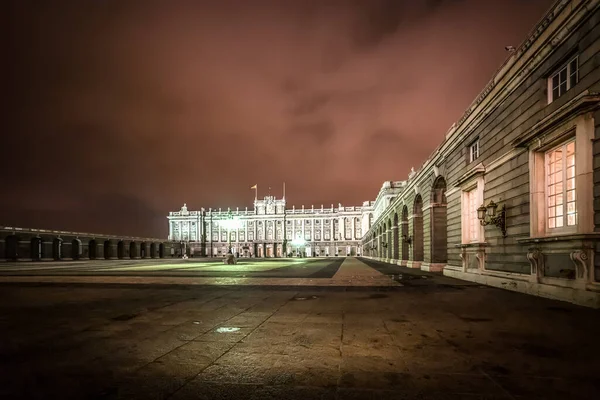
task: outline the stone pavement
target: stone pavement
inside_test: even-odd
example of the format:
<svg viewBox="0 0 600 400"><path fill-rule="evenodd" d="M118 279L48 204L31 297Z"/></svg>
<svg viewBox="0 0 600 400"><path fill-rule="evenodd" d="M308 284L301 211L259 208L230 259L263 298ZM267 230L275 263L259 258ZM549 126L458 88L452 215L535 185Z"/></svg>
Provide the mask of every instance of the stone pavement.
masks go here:
<svg viewBox="0 0 600 400"><path fill-rule="evenodd" d="M454 280L441 276L365 260L363 264L347 259L334 275L346 281L393 276L398 285L384 291L379 288L341 291L333 287L247 286L127 284L48 282L0 283L0 398L20 399L459 399L595 399L600 393L598 374L600 370L600 314L597 310Z"/></svg>
<svg viewBox="0 0 600 400"><path fill-rule="evenodd" d="M115 263L108 270L105 260L85 263L54 266L50 263L29 263L23 266L18 263L12 263L10 267L0 268L0 282L77 283L142 284L241 286L280 286L327 287L331 286L356 287L394 287L402 285L389 276L369 267L357 258L338 258L339 262L333 262L329 259L298 259L284 259L272 261L256 259L248 260L243 259L237 265L225 265L211 260L193 261L182 263L178 260L174 268L167 269L174 262L167 260L161 264L154 261L148 263L144 260ZM273 271L282 266L295 265L299 267L322 262L319 266L324 269L335 263L335 270L330 278L314 277L301 278L296 274L286 277L284 272L280 276L261 277L247 277L239 273L234 276L224 276L236 271L249 275L259 271ZM168 270L168 276L147 273ZM217 272L218 276L202 276L208 272ZM185 270L187 276L178 276L174 273ZM91 270L86 264L93 265ZM135 271L135 275L130 274Z"/></svg>

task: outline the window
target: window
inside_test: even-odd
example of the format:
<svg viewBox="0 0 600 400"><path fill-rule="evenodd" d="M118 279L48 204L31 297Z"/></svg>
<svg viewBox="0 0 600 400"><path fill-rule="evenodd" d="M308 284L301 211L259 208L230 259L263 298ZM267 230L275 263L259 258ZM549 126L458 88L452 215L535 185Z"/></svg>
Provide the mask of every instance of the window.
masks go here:
<svg viewBox="0 0 600 400"><path fill-rule="evenodd" d="M578 57L575 57L566 64L548 80L548 101L549 103L555 100L577 84L579 76L578 75Z"/></svg>
<svg viewBox="0 0 600 400"><path fill-rule="evenodd" d="M461 222L462 244L481 243L485 241L484 234L484 228L478 219L477 210L484 202L483 194L484 190L484 171L483 167L478 167L469 173L469 176L462 182L458 184L462 187L461 202Z"/></svg>
<svg viewBox="0 0 600 400"><path fill-rule="evenodd" d="M474 141L469 147L469 162L472 162L476 160L479 156L479 140Z"/></svg>
<svg viewBox="0 0 600 400"><path fill-rule="evenodd" d="M553 125L544 136L533 137L528 141L530 163L529 173L530 195L530 234L532 238L578 234L589 234L594 232L594 205L592 200L594 196L593 169L593 139L596 131L594 119L583 113L562 123ZM561 111L557 111L550 116L558 115Z"/></svg>
<svg viewBox="0 0 600 400"><path fill-rule="evenodd" d="M477 201L477 191L478 190L474 189L466 193L467 205L467 236L469 242L477 242L479 237L478 233L478 229L480 224L477 215L478 202Z"/></svg>
<svg viewBox="0 0 600 400"><path fill-rule="evenodd" d="M559 229L565 227L577 225L577 214L575 184L575 141L571 141L551 150L546 153L546 171L547 225L548 229Z"/></svg>

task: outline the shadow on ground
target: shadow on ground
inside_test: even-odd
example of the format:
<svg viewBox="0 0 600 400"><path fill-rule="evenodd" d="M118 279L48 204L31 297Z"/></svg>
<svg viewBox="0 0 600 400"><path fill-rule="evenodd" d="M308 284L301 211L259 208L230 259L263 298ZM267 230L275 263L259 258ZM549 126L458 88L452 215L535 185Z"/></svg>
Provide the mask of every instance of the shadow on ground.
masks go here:
<svg viewBox="0 0 600 400"><path fill-rule="evenodd" d="M39 287L15 284L0 287L0 397L15 399L121 399L385 399L389 398L462 399L593 399L600 393L597 373L600 369L600 348L596 345L600 332L599 311L486 287L464 285L463 290L444 290L433 285L426 291L411 289L383 292L357 292L224 289L210 288L75 286L48 285Z"/></svg>

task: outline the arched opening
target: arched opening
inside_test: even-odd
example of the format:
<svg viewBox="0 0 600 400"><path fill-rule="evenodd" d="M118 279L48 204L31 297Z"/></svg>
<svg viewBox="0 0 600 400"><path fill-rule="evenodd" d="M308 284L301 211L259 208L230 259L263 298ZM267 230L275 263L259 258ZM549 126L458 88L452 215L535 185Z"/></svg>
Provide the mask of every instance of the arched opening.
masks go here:
<svg viewBox="0 0 600 400"><path fill-rule="evenodd" d="M382 227L381 228L381 242L382 244L380 253L379 257L384 258L387 252L387 248L388 244L386 238L387 240L385 233L387 230L387 226L385 226L385 222L384 222Z"/></svg>
<svg viewBox="0 0 600 400"><path fill-rule="evenodd" d="M136 258L138 257L137 250L137 246L136 242L132 241L129 246L129 255L131 259Z"/></svg>
<svg viewBox="0 0 600 400"><path fill-rule="evenodd" d="M81 241L77 238L72 240L71 246L72 258L73 260L77 260L81 258L82 250Z"/></svg>
<svg viewBox="0 0 600 400"><path fill-rule="evenodd" d="M109 239L104 242L103 251L104 259L110 259L112 256L112 244Z"/></svg>
<svg viewBox="0 0 600 400"><path fill-rule="evenodd" d="M31 247L30 251L32 260L37 261L41 260L43 257L43 242L41 237L37 236L38 237L33 237L31 240Z"/></svg>
<svg viewBox="0 0 600 400"><path fill-rule="evenodd" d="M421 196L417 195L414 202L413 213L413 261L423 261L424 256L423 239L423 218L422 214L423 202Z"/></svg>
<svg viewBox="0 0 600 400"><path fill-rule="evenodd" d="M442 176L438 176L434 182L432 189L431 200L431 230L430 239L431 263L443 264L447 263L447 200L445 195L446 189L446 181Z"/></svg>
<svg viewBox="0 0 600 400"><path fill-rule="evenodd" d="M156 256L156 243L152 242L150 246L150 256L151 258L155 258Z"/></svg>
<svg viewBox="0 0 600 400"><path fill-rule="evenodd" d="M388 243L388 247L386 249L386 258L391 260L393 252L393 247L394 245L392 241L392 221L388 220L387 224L386 241Z"/></svg>
<svg viewBox="0 0 600 400"><path fill-rule="evenodd" d="M124 257L124 250L125 246L123 241L121 240L120 240L117 245L117 258L119 259L123 259Z"/></svg>
<svg viewBox="0 0 600 400"><path fill-rule="evenodd" d="M19 238L15 235L10 235L5 238L5 258L8 260L17 260L19 256L18 253L18 248Z"/></svg>
<svg viewBox="0 0 600 400"><path fill-rule="evenodd" d="M140 245L140 249L139 254L140 258L146 258L147 254L146 255L147 248L147 244L146 242L142 242Z"/></svg>
<svg viewBox="0 0 600 400"><path fill-rule="evenodd" d="M409 257L409 239L408 241L409 236L408 209L406 205L403 207L401 220L402 220L401 228L402 242L402 260L406 261Z"/></svg>
<svg viewBox="0 0 600 400"><path fill-rule="evenodd" d="M96 240L90 240L88 245L89 249L89 257L91 260L96 259L97 255L97 244Z"/></svg>
<svg viewBox="0 0 600 400"><path fill-rule="evenodd" d="M159 246L159 258L164 258L164 243L160 243Z"/></svg>
<svg viewBox="0 0 600 400"><path fill-rule="evenodd" d="M383 257L383 251L384 249L383 244L384 240L383 235L383 231L384 231L382 226L379 226L378 231L378 244L377 249L378 257Z"/></svg>
<svg viewBox="0 0 600 400"><path fill-rule="evenodd" d="M397 261L398 259L399 261L399 231L398 233L399 225L398 214L396 213L394 214L393 225L393 254L392 258Z"/></svg>
<svg viewBox="0 0 600 400"><path fill-rule="evenodd" d="M60 238L54 238L53 241L53 259L56 260L61 260L62 256L62 244L63 240Z"/></svg>

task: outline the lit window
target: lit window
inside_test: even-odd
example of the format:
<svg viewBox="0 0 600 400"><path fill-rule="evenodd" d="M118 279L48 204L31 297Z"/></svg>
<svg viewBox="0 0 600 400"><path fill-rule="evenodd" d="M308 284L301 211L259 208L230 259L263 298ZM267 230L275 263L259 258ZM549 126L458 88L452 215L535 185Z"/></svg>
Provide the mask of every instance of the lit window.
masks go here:
<svg viewBox="0 0 600 400"><path fill-rule="evenodd" d="M477 242L479 238L479 221L477 215L477 211L478 205L477 201L478 197L477 188L466 193L467 201L467 209L468 231L468 241L473 242Z"/></svg>
<svg viewBox="0 0 600 400"><path fill-rule="evenodd" d="M565 65L549 79L549 103L555 100L577 84L579 76L578 75L578 57L575 57Z"/></svg>
<svg viewBox="0 0 600 400"><path fill-rule="evenodd" d="M546 177L547 221L549 229L559 229L568 226L577 226L577 220L576 195L575 178L575 141L570 141L546 153Z"/></svg>

